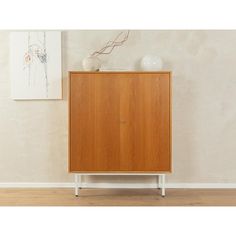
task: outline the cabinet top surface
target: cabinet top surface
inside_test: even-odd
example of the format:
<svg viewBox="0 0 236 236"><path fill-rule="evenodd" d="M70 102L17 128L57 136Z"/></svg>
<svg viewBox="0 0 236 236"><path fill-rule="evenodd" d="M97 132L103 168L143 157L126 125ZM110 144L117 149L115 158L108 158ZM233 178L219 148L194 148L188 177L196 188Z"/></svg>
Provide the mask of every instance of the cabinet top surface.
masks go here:
<svg viewBox="0 0 236 236"><path fill-rule="evenodd" d="M171 71L69 71L69 74L171 74Z"/></svg>

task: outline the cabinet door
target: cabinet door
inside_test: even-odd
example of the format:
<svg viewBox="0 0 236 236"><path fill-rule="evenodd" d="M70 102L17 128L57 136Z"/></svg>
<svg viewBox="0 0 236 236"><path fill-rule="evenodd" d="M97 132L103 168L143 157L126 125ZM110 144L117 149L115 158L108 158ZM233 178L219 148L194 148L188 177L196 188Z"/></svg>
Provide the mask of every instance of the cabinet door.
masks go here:
<svg viewBox="0 0 236 236"><path fill-rule="evenodd" d="M100 171L119 170L120 168L119 152L120 148L120 142L119 103L119 97L120 93L119 80L117 80L112 76L100 74L72 74L70 85L70 171Z"/></svg>
<svg viewBox="0 0 236 236"><path fill-rule="evenodd" d="M169 74L143 73L102 73L80 74L71 74L70 87L70 171L85 171L83 172L98 171L104 172L111 171L134 171L139 172L166 171L170 171L170 87Z"/></svg>
<svg viewBox="0 0 236 236"><path fill-rule="evenodd" d="M128 74L122 76L120 86L120 150L120 165L124 170L145 172L152 171L170 171L170 144L170 81L169 74L154 74L149 73L145 74Z"/></svg>

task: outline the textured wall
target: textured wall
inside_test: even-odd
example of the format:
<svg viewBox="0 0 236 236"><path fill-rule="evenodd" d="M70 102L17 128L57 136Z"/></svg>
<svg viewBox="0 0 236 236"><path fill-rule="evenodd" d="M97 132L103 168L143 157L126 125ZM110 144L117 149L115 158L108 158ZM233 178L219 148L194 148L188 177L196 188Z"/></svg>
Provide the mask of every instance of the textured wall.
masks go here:
<svg viewBox="0 0 236 236"><path fill-rule="evenodd" d="M111 69L128 69L133 70L138 69L139 61L142 56L149 53L159 54L164 59L164 69L173 71L173 173L168 178L168 182L226 182L236 183L236 104L236 69L235 65L236 59L236 31L131 31L130 38L123 47L114 50L112 55L102 57L104 68ZM0 178L0 182L71 182L72 176L67 171L67 91L67 71L72 70L82 70L81 61L88 53L100 48L103 44L116 35L117 31L66 31L62 33L63 69L63 83L64 99L56 101L14 101L10 99L9 62L9 32L0 30ZM152 177L96 177L93 181L153 181Z"/></svg>

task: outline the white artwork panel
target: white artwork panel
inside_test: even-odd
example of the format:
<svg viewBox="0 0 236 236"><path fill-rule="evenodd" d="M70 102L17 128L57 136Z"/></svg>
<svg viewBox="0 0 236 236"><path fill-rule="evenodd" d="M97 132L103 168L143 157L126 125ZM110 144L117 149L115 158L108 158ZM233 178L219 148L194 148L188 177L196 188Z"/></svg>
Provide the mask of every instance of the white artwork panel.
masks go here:
<svg viewBox="0 0 236 236"><path fill-rule="evenodd" d="M11 95L13 99L61 99L62 97L61 50L61 32L55 31L33 31L29 32L12 32L10 35L10 66L11 88Z"/></svg>

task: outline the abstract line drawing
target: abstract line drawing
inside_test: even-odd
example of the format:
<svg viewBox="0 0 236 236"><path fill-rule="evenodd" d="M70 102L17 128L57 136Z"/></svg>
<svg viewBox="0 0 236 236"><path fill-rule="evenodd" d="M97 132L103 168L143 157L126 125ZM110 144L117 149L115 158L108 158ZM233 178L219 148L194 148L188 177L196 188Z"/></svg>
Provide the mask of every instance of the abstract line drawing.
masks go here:
<svg viewBox="0 0 236 236"><path fill-rule="evenodd" d="M62 99L61 88L61 36L60 32L54 31L37 31L35 32L12 32L10 39L10 49L11 71L12 99Z"/></svg>
<svg viewBox="0 0 236 236"><path fill-rule="evenodd" d="M48 97L48 84L47 65L47 60L46 41L46 32L43 32L43 43L39 38L38 42L32 43L31 42L31 34L32 33L28 32L28 49L26 53L24 55L24 69L28 69L28 84L30 87L32 78L31 77L31 65L36 61L34 60L39 60L44 69L45 77L44 76L45 82L45 89L46 97Z"/></svg>

